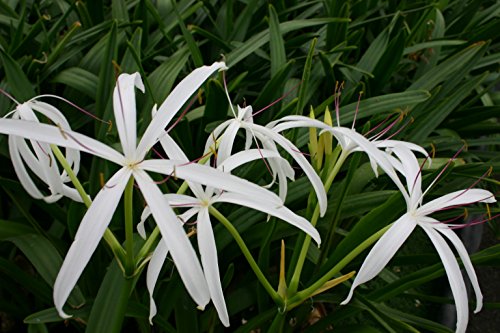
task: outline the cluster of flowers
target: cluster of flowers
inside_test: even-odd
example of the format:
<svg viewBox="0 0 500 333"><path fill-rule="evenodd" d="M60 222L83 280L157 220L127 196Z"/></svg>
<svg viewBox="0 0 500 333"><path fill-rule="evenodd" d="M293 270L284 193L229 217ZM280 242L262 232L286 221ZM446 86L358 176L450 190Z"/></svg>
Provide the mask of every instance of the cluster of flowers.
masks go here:
<svg viewBox="0 0 500 333"><path fill-rule="evenodd" d="M443 262L457 307L458 316L457 331L464 332L468 319L468 305L466 289L457 261L446 240L451 242L460 256L476 294L476 312L482 308L482 297L476 276L464 245L447 224L440 222L428 216L437 211L478 202L489 203L495 202L494 196L486 190L470 188L448 194L424 204L423 197L421 168L413 152L419 152L428 157L424 149L412 143L380 138L384 133L368 138L356 132L354 127L329 126L323 122L303 116L288 116L263 126L254 123L252 106L237 107L237 112L231 107L234 117L218 126L208 138L205 149L206 153L214 152L215 165L191 162L165 129L180 109L211 75L226 68L222 61L195 70L179 83L159 108L153 107L153 119L137 144L135 87L145 92L139 73L119 75L113 95L114 116L122 149L120 152L88 136L72 131L64 116L54 107L36 98L17 106L10 119L0 119L0 132L9 135L9 149L14 167L21 183L31 196L53 202L64 196L80 202L82 198L75 189L65 185L69 180L67 173L58 169L50 144L66 148L66 159L76 175L79 167L80 151L114 162L121 167L106 183L95 197L84 217L63 263L54 286L54 303L61 317L70 317L63 311L63 306L106 230L129 180L133 178L148 205L137 227L140 235L146 238L144 222L149 215L153 216L163 238L155 249L147 270L147 286L151 296L150 321L157 312L152 296L153 290L166 257L169 252L188 292L199 307L204 308L211 299L222 323L228 327L229 319L220 281L216 246L210 220L210 206L217 202L231 203L248 207L276 217L302 230L320 245L320 235L310 222L284 206L288 179L293 180L294 172L289 162L280 155L278 146L291 155L310 181L317 197L321 215L326 212L327 198L323 184L313 167L295 145L281 134L284 130L301 127L317 128L334 136L341 147L344 158L352 152L362 151L369 157L374 173L379 168L385 172L400 190L406 202L407 210L378 241L366 258L343 305L351 299L355 287L377 276L418 224L430 238ZM264 188L242 178L231 175L231 171L244 164L262 158L273 177L272 183ZM163 193L147 172L179 177L187 182L192 195ZM184 229L182 224L196 217L199 259ZM240 128L245 130L246 142L243 152L233 152L233 145ZM30 177L26 167L49 187L50 195L45 196ZM148 157L154 145L160 143L168 158L155 159ZM42 114L55 125L41 123L35 112ZM266 188L276 182L279 186L278 196ZM172 208L187 209L178 216ZM338 102L336 106L338 122Z"/></svg>

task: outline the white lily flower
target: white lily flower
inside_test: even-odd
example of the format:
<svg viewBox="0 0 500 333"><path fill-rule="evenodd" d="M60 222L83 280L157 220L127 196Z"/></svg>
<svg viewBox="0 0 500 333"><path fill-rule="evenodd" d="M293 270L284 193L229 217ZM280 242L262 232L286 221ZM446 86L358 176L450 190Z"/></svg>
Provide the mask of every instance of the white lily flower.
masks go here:
<svg viewBox="0 0 500 333"><path fill-rule="evenodd" d="M165 194L164 196L170 205L189 209L179 216L180 221L186 223L195 215L197 215L197 236L203 269L211 298L221 321L225 326L229 326L229 319L221 285L214 234L211 227L211 221L209 215L209 207L217 202L233 203L255 209L279 218L297 227L310 235L320 245L320 236L316 229L305 219L297 215L284 206L278 206L269 202L261 196L250 197L241 193L247 192L247 188L242 188L240 193L228 191L219 191L212 187L208 186L204 188L199 184L187 181L195 197L186 195L172 194ZM169 250L167 242L161 242L155 251L148 266L147 275L147 285L150 297L150 314L149 319L151 323L157 311L153 297L153 293L161 268L165 261ZM264 158L278 161L278 163L288 163L275 151L250 149L228 157L217 167L226 172L230 172L234 169L253 160ZM187 157L167 133L160 141L165 151L170 158L174 158L188 162ZM150 207L146 207L142 214L138 229L140 235L145 238L144 222L151 213Z"/></svg>
<svg viewBox="0 0 500 333"><path fill-rule="evenodd" d="M71 180L64 170L60 173L58 165L49 144L32 140L29 142L22 137L10 135L8 139L10 156L17 176L21 184L27 192L35 199L42 199L48 203L52 203L65 196L77 202L82 202L82 199L76 190L66 185ZM20 119L40 123L35 111L46 117L55 124L59 124L65 130L71 130L70 126L66 119L61 112L49 104L33 99L29 101L18 105L15 110L11 113L13 119ZM65 156L74 173L77 174L79 170L80 160L80 154L78 150L71 149L67 149ZM31 177L26 167L27 166L31 172L47 185L51 193L48 195L43 194Z"/></svg>
<svg viewBox="0 0 500 333"><path fill-rule="evenodd" d="M0 132L83 151L108 160L121 166L97 195L84 217L64 261L54 286L54 303L61 317L66 318L70 317L63 311L63 306L103 235L110 221L130 177L133 176L148 205L172 256L183 282L194 301L202 308L208 303L210 297L204 275L195 252L170 206L166 205L162 193L146 171L170 175L175 173L176 177L228 191L247 195L250 197L259 196L278 207L283 203L277 195L249 182L203 165L191 164L170 160L145 159L147 153L164 133L164 128L179 110L209 76L226 67L222 61L209 66L204 66L195 70L177 85L161 106L136 147L136 123L135 86L144 91L142 82L138 73L120 75L113 96L115 118L122 148L123 154L100 142L84 135L55 126L19 120L0 119ZM241 193L240 189L245 189L246 193Z"/></svg>
<svg viewBox="0 0 500 333"><path fill-rule="evenodd" d="M421 204L426 191L422 193L420 167L414 154L405 146L397 145L391 149L399 159L393 158L391 160L395 167L405 176L407 185L407 212L397 220L387 232L379 239L365 259L353 283L348 296L341 304L347 304L353 295L354 289L359 285L372 279L383 269L416 227L420 226L430 238L442 261L449 281L457 310L457 319L456 332L465 332L468 320L468 299L465 284L457 261L446 240L450 241L458 253L471 282L476 296L476 313L482 308L482 296L476 275L466 249L459 238L448 225L428 216L434 212L480 202L487 203L497 202L492 193L481 189L466 189L448 194L433 200L425 204Z"/></svg>
<svg viewBox="0 0 500 333"><path fill-rule="evenodd" d="M277 145L281 146L287 153L291 155L307 176L315 191L319 203L321 217L326 213L327 203L326 193L321 180L313 168L304 156L292 142L274 130L254 123L252 114L253 110L251 106L243 108L237 106L238 111L234 118L226 121L215 128L207 141L205 148L205 152L209 152L215 148L215 140L220 137L219 146L217 152L217 165L223 163L232 153L232 149L237 133L240 128L245 130L246 136L245 151L251 147L253 137L258 149L262 148L276 152L278 152ZM270 185L278 178L279 186L279 196L284 201L287 191L287 178L292 179L294 175L291 171L282 161L274 159L268 159L269 167L272 173L273 179ZM259 146L259 141L262 146Z"/></svg>

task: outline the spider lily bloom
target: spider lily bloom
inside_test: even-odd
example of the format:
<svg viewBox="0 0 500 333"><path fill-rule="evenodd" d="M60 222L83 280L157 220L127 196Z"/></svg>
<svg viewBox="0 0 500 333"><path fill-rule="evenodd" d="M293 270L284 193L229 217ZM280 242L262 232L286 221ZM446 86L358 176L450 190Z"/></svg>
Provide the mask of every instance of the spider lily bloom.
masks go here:
<svg viewBox="0 0 500 333"><path fill-rule="evenodd" d="M55 126L19 120L0 119L0 133L22 136L31 139L86 152L118 164L121 168L110 178L98 194L82 220L74 240L67 254L54 285L54 303L61 317L69 318L63 310L64 304L104 233L110 221L130 177L134 178L146 202L150 208L164 240L168 243L170 252L187 290L198 305L203 308L210 299L202 269L195 252L175 214L165 200L158 187L146 171L170 175L175 173L176 177L194 182L219 188L225 191L240 193L240 189L246 189L244 194L250 197L260 196L279 207L283 203L278 196L268 191L263 192L262 188L249 182L203 165L194 164L177 166L184 163L178 161L145 159L147 153L163 134L165 127L179 110L209 76L226 67L222 61L209 66L204 66L195 70L176 86L161 106L136 147L136 122L135 87L144 89L139 74L124 74L119 76L113 96L114 112L123 154L100 142L84 135Z"/></svg>
<svg viewBox="0 0 500 333"><path fill-rule="evenodd" d="M245 150L251 148L253 138L259 150L259 141L264 149L278 152L277 145L281 146L285 151L291 155L307 176L315 191L320 207L321 217L326 213L327 203L326 193L321 180L313 168L307 160L294 144L277 132L267 127L256 124L254 124L252 115L253 111L252 107L248 106L244 108L237 106L238 111L234 118L226 121L216 127L209 137L205 147L205 152L207 153L214 149L217 138L220 138L216 161L218 166L231 155L233 146L237 133L240 128L245 130L246 136ZM274 159L268 159L269 167L272 173L273 179L269 186L273 184L277 176L279 184L279 196L284 201L287 191L286 182L287 178L293 179L293 175L286 166Z"/></svg>
<svg viewBox="0 0 500 333"><path fill-rule="evenodd" d="M42 199L48 203L52 203L65 196L77 202L82 202L82 198L75 189L65 185L70 179L64 170L61 174L49 144L32 140L28 143L23 137L11 135L8 139L10 156L17 176L21 184L27 192L35 199ZM39 120L35 113L35 111L46 117L52 122L59 125L65 130L70 130L69 124L61 112L49 104L32 99L32 100L18 105L15 110L11 113L13 119L21 119L34 122L39 123ZM65 157L75 174L79 172L80 158L79 150L67 149ZM47 185L50 191L50 195L44 195L32 179L25 166L35 175Z"/></svg>
<svg viewBox="0 0 500 333"><path fill-rule="evenodd" d="M303 116L286 116L270 123L266 126L274 131L279 133L288 129L306 127L315 127L331 133L337 140L345 156L355 152L364 151L368 156L374 173L378 176L377 166L380 166L385 172L390 174L395 178L394 167L387 160L387 155L377 150L382 148L389 149L397 145L404 146L411 150L419 152L428 157L427 152L421 147L413 143L403 141L387 139L379 140L381 136L380 134L367 139L362 135L356 132L354 128L354 123L352 128L337 126L332 127L318 120ZM383 133L387 132L387 129L382 131Z"/></svg>
<svg viewBox="0 0 500 333"><path fill-rule="evenodd" d="M466 249L460 239L448 225L430 217L432 213L457 207L481 202L486 203L492 203L496 201L492 193L481 189L466 189L448 194L433 200L425 204L422 203L424 195L432 185L423 193L421 186L421 169L414 154L405 146L396 146L391 149L399 160L395 158L391 160L397 170L406 177L407 191L405 196L409 198L407 202L407 212L397 220L387 232L379 239L365 259L353 283L348 296L341 304L347 304L352 297L354 289L359 285L372 279L383 269L416 227L420 226L428 236L436 249L443 263L451 288L457 310L457 319L456 332L465 332L468 320L468 299L465 284L457 260L446 240L453 244L462 262L472 284L476 297L476 313L482 308L482 296L476 275Z"/></svg>
<svg viewBox="0 0 500 333"><path fill-rule="evenodd" d="M319 245L320 239L318 232L308 221L294 213L284 206L277 206L267 201L261 196L250 197L239 193L227 191L220 191L208 186L204 188L198 184L187 181L194 196L175 194L165 194L166 201L173 207L190 208L179 216L179 220L185 223L197 214L197 236L203 268L210 295L221 321L225 326L229 326L229 319L221 285L217 257L217 251L209 214L209 207L215 203L220 202L237 204L261 211L279 218L295 226L309 234ZM147 272L147 285L150 296L150 323L156 314L156 306L152 295L156 282L169 250L169 242L160 242L151 259ZM280 160L287 163L279 154L273 151L252 149L232 155L219 165L219 169L229 172L238 167L250 161L263 158ZM184 154L167 134L161 140L162 145L170 158L174 156L187 162L188 160ZM138 228L139 233L145 238L144 223L151 212L147 206L142 215ZM247 191L243 187L242 192ZM262 189L263 193L268 191Z"/></svg>

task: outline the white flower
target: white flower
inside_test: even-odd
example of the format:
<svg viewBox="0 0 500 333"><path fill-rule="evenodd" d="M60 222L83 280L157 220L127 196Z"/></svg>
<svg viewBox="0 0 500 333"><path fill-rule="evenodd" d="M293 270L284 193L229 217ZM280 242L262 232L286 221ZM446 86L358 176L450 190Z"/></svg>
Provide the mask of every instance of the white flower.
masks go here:
<svg viewBox="0 0 500 333"><path fill-rule="evenodd" d="M170 175L174 173L179 178L237 193L244 188L248 197L260 196L279 207L283 203L275 194L247 181L205 166L194 164L183 165L180 161L145 159L147 153L163 134L165 127L179 110L208 77L218 70L225 68L225 63L219 62L195 70L177 85L161 106L136 147L136 110L134 86L144 90L139 74L124 74L119 76L113 96L115 119L121 143L123 154L100 142L84 135L55 126L26 121L7 119L0 119L0 132L83 151L101 157L122 166L108 181L98 194L82 220L74 240L66 256L54 286L54 302L61 317L68 318L62 308L70 293L98 244L112 217L127 183L131 176L135 179L148 205L172 256L181 277L189 293L200 307L204 307L210 299L206 282L196 254L174 212L166 203L162 193L146 171Z"/></svg>
<svg viewBox="0 0 500 333"><path fill-rule="evenodd" d="M232 149L237 133L240 128L245 130L246 134L245 150L250 148L254 138L258 149L263 148L271 151L278 152L277 145L281 146L285 151L291 155L307 176L315 191L319 202L321 217L326 213L327 203L326 193L321 180L313 168L304 156L292 142L277 132L269 128L253 123L252 110L251 105L244 108L238 107L238 112L235 118L226 121L215 128L207 141L205 148L205 152L209 152L215 148L215 140L220 137L219 146L217 152L217 166L224 161L232 154ZM279 196L284 201L287 191L287 178L293 179L293 174L289 168L282 161L274 159L268 159L269 165L272 172L273 180L270 185L278 178L279 186Z"/></svg>
<svg viewBox="0 0 500 333"><path fill-rule="evenodd" d="M165 194L164 196L171 206L189 209L178 217L184 223L188 222L193 216L197 215L197 236L203 269L211 298L221 321L225 326L229 326L229 320L220 280L216 246L209 214L209 207L217 202L233 203L255 209L279 218L295 226L309 234L319 245L320 241L319 233L308 221L294 213L284 206L277 206L273 203L269 202L262 196L250 196L242 194L252 189L241 188L239 193L231 191L221 191L209 186L205 187L188 181L189 186L194 196L175 194ZM147 272L147 285L150 296L150 323L156 314L156 307L153 297L153 292L160 272L169 250L168 242L160 242L153 254ZM281 163L287 162L279 154L273 151L252 149L229 156L217 167L221 170L228 172L248 162L262 158L277 160ZM167 133L160 141L168 156L189 163L188 159ZM151 212L147 206L142 215L138 228L139 233L145 238L144 222Z"/></svg>
<svg viewBox="0 0 500 333"><path fill-rule="evenodd" d="M412 232L416 226L420 226L429 237L436 249L443 263L451 288L457 310L457 321L456 332L465 332L468 320L468 302L466 288L455 256L446 241L446 238L452 243L459 255L471 282L476 296L476 313L482 308L482 296L474 269L467 252L459 237L451 230L450 226L428 216L438 211L480 202L491 203L496 201L492 193L481 189L466 189L448 194L433 200L425 204L421 204L425 193L422 193L420 167L414 155L407 147L397 145L391 149L399 159L393 158L391 160L397 170L405 176L407 185L407 212L395 222L389 230L379 239L365 259L353 283L348 296L341 304L347 304L352 297L355 287L372 279L383 269Z"/></svg>
<svg viewBox="0 0 500 333"><path fill-rule="evenodd" d="M75 201L82 202L82 199L76 190L66 185L70 180L65 171L61 173L56 160L48 143L32 140L28 141L22 137L10 135L8 139L10 154L14 169L20 182L26 191L35 199L42 199L48 203L52 203L65 196ZM46 117L55 124L59 124L64 130L70 130L70 127L66 119L61 112L49 104L32 99L32 100L18 105L15 110L11 113L13 119L20 119L40 123L35 111ZM80 158L79 150L67 149L65 157L75 174L79 172ZM43 194L31 177L26 167L27 166L31 172L47 185L50 191L50 195Z"/></svg>

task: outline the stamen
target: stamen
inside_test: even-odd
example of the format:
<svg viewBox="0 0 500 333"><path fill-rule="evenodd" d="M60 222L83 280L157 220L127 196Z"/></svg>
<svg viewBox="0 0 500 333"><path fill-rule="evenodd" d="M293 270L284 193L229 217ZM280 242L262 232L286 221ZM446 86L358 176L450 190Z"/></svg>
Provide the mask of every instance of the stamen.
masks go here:
<svg viewBox="0 0 500 333"><path fill-rule="evenodd" d="M227 98L229 102L230 107L234 117L237 118L237 116L231 101L228 90L227 85L225 74L225 71L223 71L222 74L223 82L225 90L225 93Z"/></svg>
<svg viewBox="0 0 500 333"><path fill-rule="evenodd" d="M61 134L65 140L69 140L68 139L61 125L62 124L57 123L59 124L56 124L59 129Z"/></svg>
<svg viewBox="0 0 500 333"><path fill-rule="evenodd" d="M157 150L153 147L151 148L155 154L159 157L161 158L159 159L166 159L166 157L165 157Z"/></svg>
<svg viewBox="0 0 500 333"><path fill-rule="evenodd" d="M62 97L56 95L48 94L43 94L45 95L40 95L30 100L28 101L31 102L36 103L36 102L35 98L37 99L44 98L53 98L58 99L68 104L76 109L81 112L94 119L98 121L109 125L109 127L108 131L110 131L112 127L112 121L110 120L106 121L100 118L88 111L82 108L68 100Z"/></svg>
<svg viewBox="0 0 500 333"><path fill-rule="evenodd" d="M452 229L462 229L468 227L485 223L491 221L491 219L494 219L500 216L500 214L498 214L490 218L479 220L467 223L466 224L456 225L449 226L451 230Z"/></svg>
<svg viewBox="0 0 500 333"><path fill-rule="evenodd" d="M393 115L394 114L389 114L384 120L374 127L364 134L365 138L366 137L371 133L376 130L380 127L384 125Z"/></svg>
<svg viewBox="0 0 500 333"><path fill-rule="evenodd" d="M442 221L438 221L443 224L448 224L452 222L454 222L460 219L467 219L468 213L467 209L465 208L463 213L453 218L446 220Z"/></svg>
<svg viewBox="0 0 500 333"><path fill-rule="evenodd" d="M13 101L16 105L20 105L20 103L11 95L1 88L0 89L0 93L2 94Z"/></svg>
<svg viewBox="0 0 500 333"><path fill-rule="evenodd" d="M413 123L414 122L414 118L412 116L409 120L394 133L387 137L385 140L389 140L391 139L398 134L409 125Z"/></svg>
<svg viewBox="0 0 500 333"><path fill-rule="evenodd" d="M302 155L309 157L312 156L308 153L306 153L299 150L293 149L291 150Z"/></svg>
<svg viewBox="0 0 500 333"><path fill-rule="evenodd" d="M337 124L340 128L340 101L341 91L343 90L344 86L344 82L343 80L340 84L340 86L338 81L336 81L335 89L334 94L335 95L334 100L336 115L337 120Z"/></svg>
<svg viewBox="0 0 500 333"><path fill-rule="evenodd" d="M398 117L384 129L379 132L379 133L375 135L371 138L368 140L377 140L380 138L392 129L395 125L401 121L401 114L397 116Z"/></svg>
<svg viewBox="0 0 500 333"><path fill-rule="evenodd" d="M176 120L166 131L166 133L169 133L182 119L191 108L197 98L197 96L194 96L190 101L179 117Z"/></svg>
<svg viewBox="0 0 500 333"><path fill-rule="evenodd" d="M465 146L462 146L455 154L452 158L450 158L445 166L436 177L422 194L420 199L422 199L425 195L432 187L449 166L463 150Z"/></svg>
<svg viewBox="0 0 500 333"><path fill-rule="evenodd" d="M257 111L252 114L252 116L255 116L260 113L266 110L277 103L281 101L287 97L294 91L299 87L302 82L300 82L293 87L287 92L279 98L274 101L268 105Z"/></svg>
<svg viewBox="0 0 500 333"><path fill-rule="evenodd" d="M352 129L354 129L355 124L358 112L359 112L359 106L362 94L363 94L363 91L360 91L359 94L357 103L355 112L353 121L352 126L351 130Z"/></svg>
<svg viewBox="0 0 500 333"><path fill-rule="evenodd" d="M466 189L464 190L453 198L449 200L453 200L459 197L465 193L481 181L486 177L491 175L492 171L492 167L490 165L490 168L480 177L471 185Z"/></svg>

